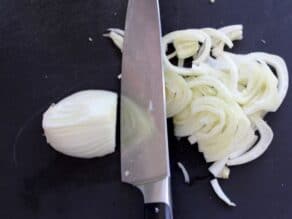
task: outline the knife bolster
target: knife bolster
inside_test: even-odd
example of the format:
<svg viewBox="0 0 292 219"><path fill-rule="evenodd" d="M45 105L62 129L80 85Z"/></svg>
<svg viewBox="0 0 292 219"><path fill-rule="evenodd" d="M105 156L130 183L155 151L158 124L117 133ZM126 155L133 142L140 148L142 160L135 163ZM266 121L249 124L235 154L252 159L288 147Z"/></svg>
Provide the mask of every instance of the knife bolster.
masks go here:
<svg viewBox="0 0 292 219"><path fill-rule="evenodd" d="M171 207L172 206L171 197L171 193L170 178L168 177L165 178L159 181L145 184L137 186L142 191L144 199L144 203L146 204L151 203L164 203Z"/></svg>

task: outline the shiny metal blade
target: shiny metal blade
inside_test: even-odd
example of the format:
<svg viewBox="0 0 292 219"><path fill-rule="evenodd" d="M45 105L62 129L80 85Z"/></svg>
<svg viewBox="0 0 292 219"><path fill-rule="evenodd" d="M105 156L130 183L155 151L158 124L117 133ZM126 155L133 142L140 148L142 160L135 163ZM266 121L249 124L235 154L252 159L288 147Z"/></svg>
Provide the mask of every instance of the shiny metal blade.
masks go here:
<svg viewBox="0 0 292 219"><path fill-rule="evenodd" d="M165 106L164 81L161 57L161 33L158 0L129 0L126 21L125 38L123 47L121 99L121 167L122 181L136 185L155 182L169 176L169 164Z"/></svg>

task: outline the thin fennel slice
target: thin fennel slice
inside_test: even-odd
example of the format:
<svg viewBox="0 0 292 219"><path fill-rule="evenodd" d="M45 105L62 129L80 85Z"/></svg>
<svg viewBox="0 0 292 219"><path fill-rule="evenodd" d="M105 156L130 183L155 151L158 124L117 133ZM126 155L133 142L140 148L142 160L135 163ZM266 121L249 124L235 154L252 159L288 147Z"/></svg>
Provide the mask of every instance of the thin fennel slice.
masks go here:
<svg viewBox="0 0 292 219"><path fill-rule="evenodd" d="M229 199L223 191L220 185L219 184L217 179L214 179L210 181L212 187L217 196L228 205L234 207L237 205Z"/></svg>

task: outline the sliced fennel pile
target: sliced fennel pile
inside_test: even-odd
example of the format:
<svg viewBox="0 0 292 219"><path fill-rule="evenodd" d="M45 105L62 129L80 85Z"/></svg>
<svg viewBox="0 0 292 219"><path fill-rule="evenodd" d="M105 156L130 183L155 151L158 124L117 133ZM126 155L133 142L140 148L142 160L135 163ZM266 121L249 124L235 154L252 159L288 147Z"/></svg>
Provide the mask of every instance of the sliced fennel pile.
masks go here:
<svg viewBox="0 0 292 219"><path fill-rule="evenodd" d="M109 91L99 90L88 90L75 93L63 99L56 104L51 105L47 111L43 115L43 119L42 124L47 141L54 149L64 154L75 157L84 158L88 158L99 157L114 152L115 148L116 123L117 101L117 94Z"/></svg>
<svg viewBox="0 0 292 219"><path fill-rule="evenodd" d="M285 62L281 57L266 53L257 52L246 54L235 54L224 50L225 46L232 49L234 40L241 40L243 36L243 25L231 25L219 29L209 28L180 30L169 33L162 38L163 58L165 73L165 81L167 112L167 117L172 117L175 128L174 132L177 137L188 137L191 144L197 143L199 151L203 153L206 162L213 162L209 169L215 178L228 179L230 172L228 166L239 165L252 161L262 155L268 148L273 138L273 131L264 120L264 116L269 112L274 112L278 109L286 95L288 87L288 72ZM104 36L110 37L116 46L122 50L123 44L124 31L117 29L109 29L109 33ZM223 192L217 180L213 180L211 184L217 195L226 203L231 206L236 206ZM191 67L186 67L185 63L191 60Z"/></svg>

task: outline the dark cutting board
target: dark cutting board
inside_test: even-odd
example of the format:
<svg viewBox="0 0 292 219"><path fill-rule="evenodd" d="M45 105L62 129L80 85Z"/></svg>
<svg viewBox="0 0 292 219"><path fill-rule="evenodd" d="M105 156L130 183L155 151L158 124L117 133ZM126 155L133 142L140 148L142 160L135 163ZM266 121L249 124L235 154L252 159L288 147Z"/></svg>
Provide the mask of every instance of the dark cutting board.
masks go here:
<svg viewBox="0 0 292 219"><path fill-rule="evenodd" d="M119 81L116 76L120 73L121 57L119 52L108 39L101 36L109 26L123 28L127 1L121 0L1 0L0 5L0 97L1 104L0 141L0 219L7 219L62 219L113 219L117 218L130 219L143 218L143 204L141 195L134 187L120 183L119 146L116 153L99 159L84 160L67 157L52 150L46 143L41 131L41 115L50 104L76 91L92 88L119 91ZM292 96L290 91L279 111L266 117L274 131L275 136L272 145L261 158L249 164L231 169L231 178L221 183L225 191L239 206L235 208L228 208L215 196L210 187L207 167L201 155L185 141L177 141L172 135L171 122L169 128L174 214L176 219L228 218L245 219L253 218L262 219L292 219L292 146L291 120L292 110ZM244 24L245 36L244 41L237 43L234 50L238 52L263 51L279 54L286 59L289 69L292 69L291 41L292 37L292 0L286 0L241 0L219 0L213 5L206 0L161 0L162 29L164 33L182 28L215 27L240 23ZM181 173L174 163L182 161L190 173L193 185L184 185ZM94 41L89 41L90 36Z"/></svg>

